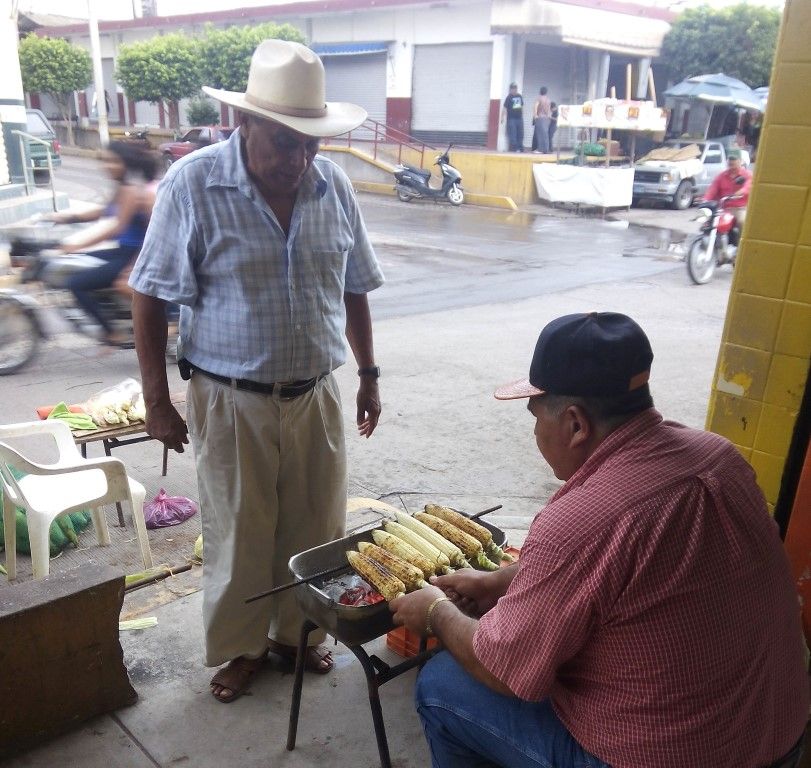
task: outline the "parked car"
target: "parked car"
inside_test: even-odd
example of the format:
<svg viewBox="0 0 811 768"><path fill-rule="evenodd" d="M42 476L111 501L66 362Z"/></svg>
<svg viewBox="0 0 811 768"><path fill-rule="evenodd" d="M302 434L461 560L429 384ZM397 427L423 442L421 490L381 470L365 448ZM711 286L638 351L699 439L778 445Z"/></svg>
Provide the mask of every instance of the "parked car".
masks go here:
<svg viewBox="0 0 811 768"><path fill-rule="evenodd" d="M687 139L670 140L634 164L633 201L634 206L641 200L656 200L666 202L676 209L686 209L698 198L704 194L715 177L727 167L727 150L721 141L694 141ZM668 159L668 155L679 157L678 150L688 150L692 145L698 149L694 156L688 159ZM743 165L749 166L749 154L741 151Z"/></svg>
<svg viewBox="0 0 811 768"><path fill-rule="evenodd" d="M57 167L61 166L60 146L55 132L42 111L35 109L26 109L26 132L47 143L50 149L35 141L27 140L28 155L36 174L37 170L47 170L48 164L48 154L50 150L52 166Z"/></svg>
<svg viewBox="0 0 811 768"><path fill-rule="evenodd" d="M174 162L184 156L202 147L228 139L233 132L233 128L214 126L195 127L186 132L179 140L171 142L160 144L159 149L166 169Z"/></svg>

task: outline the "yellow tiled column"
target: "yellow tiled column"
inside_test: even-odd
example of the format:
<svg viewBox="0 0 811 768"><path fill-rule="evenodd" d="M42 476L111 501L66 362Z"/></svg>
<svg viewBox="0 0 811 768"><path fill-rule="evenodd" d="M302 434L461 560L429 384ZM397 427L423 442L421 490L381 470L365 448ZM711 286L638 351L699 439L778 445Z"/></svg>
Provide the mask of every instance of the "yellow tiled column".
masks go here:
<svg viewBox="0 0 811 768"><path fill-rule="evenodd" d="M736 267L707 421L707 428L732 440L751 463L772 511L776 502L790 443L809 374L811 354L811 1L787 0L774 64L767 111L758 150L753 187Z"/></svg>

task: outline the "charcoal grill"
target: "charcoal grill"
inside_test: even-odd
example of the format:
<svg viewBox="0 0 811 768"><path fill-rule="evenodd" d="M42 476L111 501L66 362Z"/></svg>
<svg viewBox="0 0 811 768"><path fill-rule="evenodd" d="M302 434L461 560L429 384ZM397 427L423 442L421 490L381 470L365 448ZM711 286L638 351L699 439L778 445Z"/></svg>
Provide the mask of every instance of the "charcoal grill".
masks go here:
<svg viewBox="0 0 811 768"><path fill-rule="evenodd" d="M344 538L305 551L291 558L288 568L295 580L305 579L316 574L345 566L342 570L295 588L297 602L305 617L300 633L288 731L287 750L293 750L295 746L304 675L304 665L308 636L313 629L321 628L345 645L358 659L366 677L369 701L382 768L392 768L379 695L380 686L415 667L423 665L437 650L426 650L426 640L422 639L418 655L392 666L376 656L367 654L362 645L384 635L394 628L388 603L384 601L373 605L357 607L342 605L321 590L325 583L352 571L346 561L346 550L356 550L359 541L372 541L371 531L381 526L375 525ZM505 546L505 532L483 520L478 520L480 524L490 530L497 545Z"/></svg>

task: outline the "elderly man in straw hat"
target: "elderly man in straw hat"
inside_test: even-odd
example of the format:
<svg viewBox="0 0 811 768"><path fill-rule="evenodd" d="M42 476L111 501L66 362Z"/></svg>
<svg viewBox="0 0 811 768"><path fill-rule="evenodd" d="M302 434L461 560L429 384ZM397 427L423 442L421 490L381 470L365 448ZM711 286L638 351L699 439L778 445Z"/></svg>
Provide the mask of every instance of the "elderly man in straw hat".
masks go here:
<svg viewBox="0 0 811 768"><path fill-rule="evenodd" d="M293 659L302 620L291 591L245 605L244 598L288 581L287 559L293 554L343 535L346 498L346 464L341 403L332 371L345 362L344 329L358 366L357 423L360 436L370 437L379 421L380 405L367 293L383 284L383 278L348 179L338 167L318 154L319 138L341 134L362 124L367 112L355 105L325 102L324 68L318 57L302 44L266 39L254 52L245 94L205 88L206 93L240 111L239 127L228 141L197 151L172 166L162 182L143 249L131 276L136 342L147 409L147 432L179 452L188 440L184 421L170 403L164 359L167 334L166 302L181 304L178 360L182 375L188 379L187 426L196 457L205 549L204 588L205 665L225 665L211 680L212 693L220 702L232 702L246 690L269 651ZM319 645L325 635L312 633L305 668L322 673L332 669L332 657Z"/></svg>

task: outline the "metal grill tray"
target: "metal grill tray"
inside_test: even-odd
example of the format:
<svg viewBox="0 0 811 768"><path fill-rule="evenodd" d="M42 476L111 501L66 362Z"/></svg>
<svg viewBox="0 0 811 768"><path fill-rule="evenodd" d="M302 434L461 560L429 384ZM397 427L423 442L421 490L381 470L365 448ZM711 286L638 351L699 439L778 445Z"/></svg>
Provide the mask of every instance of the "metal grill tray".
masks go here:
<svg viewBox="0 0 811 768"><path fill-rule="evenodd" d="M323 584L351 571L344 554L348 550L356 550L359 541L372 542L371 531L382 527L376 524L344 538L307 550L292 557L288 566L293 579L304 579L320 572L345 565L345 569L313 582L294 588L298 604L307 618L346 645L356 645L368 642L387 633L394 627L388 605L385 601L369 606L349 606L340 604L321 590ZM506 539L504 531L479 518L478 522L491 532L496 544L503 547Z"/></svg>

